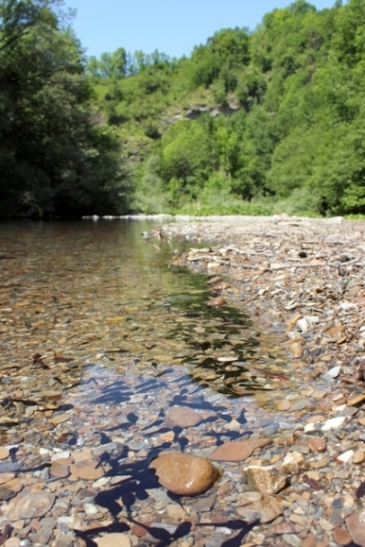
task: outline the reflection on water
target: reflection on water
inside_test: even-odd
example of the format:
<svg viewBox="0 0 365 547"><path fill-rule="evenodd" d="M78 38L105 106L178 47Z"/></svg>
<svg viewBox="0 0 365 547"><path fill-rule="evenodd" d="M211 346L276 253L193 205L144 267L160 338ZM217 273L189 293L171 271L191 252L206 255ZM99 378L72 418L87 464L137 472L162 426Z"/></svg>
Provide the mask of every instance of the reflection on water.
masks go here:
<svg viewBox="0 0 365 547"><path fill-rule="evenodd" d="M133 361L138 374L152 373L163 376L166 365L184 364L193 381L227 394L237 396L278 387L279 371L270 367L267 345L243 312L232 307L213 308L206 303L212 295L204 276L171 267L169 263L176 243L142 238L141 233L151 230L151 222L90 222L32 223L5 223L0 226L0 255L2 268L2 283L0 289L0 303L4 309L2 333L7 341L4 361L9 364L16 359L25 364L36 353L80 361L98 362L123 372ZM78 370L70 367L69 386L77 384Z"/></svg>

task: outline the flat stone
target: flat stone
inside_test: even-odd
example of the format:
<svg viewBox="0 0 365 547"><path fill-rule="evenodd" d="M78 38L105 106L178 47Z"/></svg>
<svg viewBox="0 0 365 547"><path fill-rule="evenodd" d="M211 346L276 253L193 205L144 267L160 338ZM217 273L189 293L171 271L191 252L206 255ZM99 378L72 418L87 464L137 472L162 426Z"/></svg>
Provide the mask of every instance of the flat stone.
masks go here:
<svg viewBox="0 0 365 547"><path fill-rule="evenodd" d="M70 470L68 466L64 465L61 464L56 461L57 462L53 462L50 468L50 475L59 478L65 478L69 476L70 474Z"/></svg>
<svg viewBox="0 0 365 547"><path fill-rule="evenodd" d="M311 533L303 540L302 547L317 547L318 543L317 545L316 537Z"/></svg>
<svg viewBox="0 0 365 547"><path fill-rule="evenodd" d="M61 534L57 536L55 544L55 547L74 547L74 537L71 535L67 535Z"/></svg>
<svg viewBox="0 0 365 547"><path fill-rule="evenodd" d="M0 473L0 485L3 484L4 484L14 479L15 477L15 473Z"/></svg>
<svg viewBox="0 0 365 547"><path fill-rule="evenodd" d="M57 415L51 418L50 421L55 426L65 422L69 420L70 418L70 414L59 414L61 415Z"/></svg>
<svg viewBox="0 0 365 547"><path fill-rule="evenodd" d="M167 513L170 518L180 520L184 519L186 516L186 514L184 510L180 505L174 504L169 504L166 508Z"/></svg>
<svg viewBox="0 0 365 547"><path fill-rule="evenodd" d="M6 482L4 486L14 492L19 493L23 488L23 484L19 478L14 478Z"/></svg>
<svg viewBox="0 0 365 547"><path fill-rule="evenodd" d="M10 505L6 515L9 520L14 521L22 519L29 519L42 517L50 510L54 503L55 497L52 493L40 492L38 493L32 493L16 499Z"/></svg>
<svg viewBox="0 0 365 547"><path fill-rule="evenodd" d="M210 488L215 482L219 475L218 471L209 459L197 456L175 452L162 454L150 463L149 467L155 470L160 484L170 491L178 495L184 495L193 496L201 494Z"/></svg>
<svg viewBox="0 0 365 547"><path fill-rule="evenodd" d="M290 401L286 400L277 400L273 402L274 405L276 410L279 411L286 411L290 409L291 408L291 404Z"/></svg>
<svg viewBox="0 0 365 547"><path fill-rule="evenodd" d="M293 534L284 534L283 537L284 542L289 545L292 547L302 547L302 540L297 535Z"/></svg>
<svg viewBox="0 0 365 547"><path fill-rule="evenodd" d="M183 428L192 427L196 425L202 421L202 416L198 413L189 407L183 406L174 406L169 408L166 415L166 419L176 425Z"/></svg>
<svg viewBox="0 0 365 547"><path fill-rule="evenodd" d="M356 450L353 456L353 463L355 464L359 464L364 462L365 458L365 454L363 450Z"/></svg>
<svg viewBox="0 0 365 547"><path fill-rule="evenodd" d="M347 406L352 407L350 406L355 406L365 401L365 394L361 394L352 398L347 401Z"/></svg>
<svg viewBox="0 0 365 547"><path fill-rule="evenodd" d="M283 508L279 502L275 498L271 496L261 494L259 498L244 506L237 509L238 514L243 517L245 521L250 523L254 522L267 523L272 521L283 513ZM256 492L255 494L260 494Z"/></svg>
<svg viewBox="0 0 365 547"><path fill-rule="evenodd" d="M99 547L131 547L131 541L129 537L125 534L119 533L112 533L99 538L93 539Z"/></svg>
<svg viewBox="0 0 365 547"><path fill-rule="evenodd" d="M16 496L16 493L10 489L5 487L6 486L0 486L0 501L8 501Z"/></svg>
<svg viewBox="0 0 365 547"><path fill-rule="evenodd" d="M9 456L9 449L5 447L0 447L0 460L3 460L8 458Z"/></svg>
<svg viewBox="0 0 365 547"><path fill-rule="evenodd" d="M242 461L248 458L257 448L261 448L272 444L272 440L267 438L263 438L261 439L255 439L235 442L231 441L225 443L217 448L210 454L210 458L217 461L230 461L234 462L238 461Z"/></svg>
<svg viewBox="0 0 365 547"><path fill-rule="evenodd" d="M70 451L63 451L61 452L56 452L56 453L52 455L51 460L52 462L58 460L65 459L69 459L71 454Z"/></svg>
<svg viewBox="0 0 365 547"><path fill-rule="evenodd" d="M4 547L20 547L21 543L21 541L19 538L13 537L8 539L7 539L5 543L4 542Z"/></svg>
<svg viewBox="0 0 365 547"><path fill-rule="evenodd" d="M316 469L320 469L325 467L328 466L330 460L328 459L330 458L321 458L323 459L311 461L310 464L312 468Z"/></svg>
<svg viewBox="0 0 365 547"><path fill-rule="evenodd" d="M272 525L270 529L271 532L276 535L290 534L298 532L297 527L296 525L290 522L283 522L281 523Z"/></svg>
<svg viewBox="0 0 365 547"><path fill-rule="evenodd" d="M328 393L328 391L322 390L314 390L310 397L312 397L316 399L323 399Z"/></svg>
<svg viewBox="0 0 365 547"><path fill-rule="evenodd" d="M309 447L312 452L320 453L325 451L327 446L326 441L323 437L314 436L309 439L308 444Z"/></svg>
<svg viewBox="0 0 365 547"><path fill-rule="evenodd" d="M105 475L104 470L102 466L100 466L98 461L94 460L81 460L70 466L70 472L75 476L84 480L95 480L99 479Z"/></svg>
<svg viewBox="0 0 365 547"><path fill-rule="evenodd" d="M365 509L361 509L346 519L346 523L352 540L354 543L362 547L365 547Z"/></svg>

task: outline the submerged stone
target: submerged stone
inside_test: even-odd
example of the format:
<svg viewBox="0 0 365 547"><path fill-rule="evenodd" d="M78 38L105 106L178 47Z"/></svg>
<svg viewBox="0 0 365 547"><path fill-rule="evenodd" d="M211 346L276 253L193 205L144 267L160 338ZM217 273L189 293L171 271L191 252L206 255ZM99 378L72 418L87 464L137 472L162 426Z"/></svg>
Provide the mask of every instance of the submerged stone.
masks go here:
<svg viewBox="0 0 365 547"><path fill-rule="evenodd" d="M243 517L246 522L251 523L257 522L262 523L267 523L272 521L283 513L283 507L274 497L260 494L257 492L246 492L248 503L243 507L239 507L237 511L239 515ZM256 494L256 496L252 496L252 494Z"/></svg>
<svg viewBox="0 0 365 547"><path fill-rule="evenodd" d="M40 493L32 493L15 500L14 501L6 515L9 520L14 521L22 519L29 519L42 517L50 510L53 505L56 497L50 493L38 492Z"/></svg>
<svg viewBox="0 0 365 547"><path fill-rule="evenodd" d="M272 440L267 438L263 438L261 439L256 439L234 442L227 442L217 448L210 454L210 458L214 460L223 461L242 461L248 458L257 448L261 448L273 443Z"/></svg>
<svg viewBox="0 0 365 547"><path fill-rule="evenodd" d="M174 406L170 407L166 415L166 419L174 424L183 428L192 427L196 425L202 421L202 416L195 411L189 407L183 406Z"/></svg>
<svg viewBox="0 0 365 547"><path fill-rule="evenodd" d="M193 496L201 494L213 486L219 475L219 471L212 463L209 459L202 457L176 452L171 452L159 456L150 464L150 468L155 470L160 484L173 493L180 495Z"/></svg>

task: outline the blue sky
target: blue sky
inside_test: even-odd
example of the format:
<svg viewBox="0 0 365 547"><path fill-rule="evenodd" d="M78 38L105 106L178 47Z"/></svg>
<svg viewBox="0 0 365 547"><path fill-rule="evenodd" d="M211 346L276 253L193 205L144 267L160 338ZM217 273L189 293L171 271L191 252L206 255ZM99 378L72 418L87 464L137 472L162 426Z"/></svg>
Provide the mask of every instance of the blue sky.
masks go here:
<svg viewBox="0 0 365 547"><path fill-rule="evenodd" d="M103 51L111 52L122 46L130 53L140 49L145 53L150 53L156 49L173 57L179 57L190 54L195 45L203 44L215 32L223 28L246 27L252 30L260 23L264 14L276 8L287 7L292 0L146 0L65 0L66 5L76 9L77 13L72 25L87 54L99 56ZM318 10L332 7L336 0L314 0L311 2Z"/></svg>

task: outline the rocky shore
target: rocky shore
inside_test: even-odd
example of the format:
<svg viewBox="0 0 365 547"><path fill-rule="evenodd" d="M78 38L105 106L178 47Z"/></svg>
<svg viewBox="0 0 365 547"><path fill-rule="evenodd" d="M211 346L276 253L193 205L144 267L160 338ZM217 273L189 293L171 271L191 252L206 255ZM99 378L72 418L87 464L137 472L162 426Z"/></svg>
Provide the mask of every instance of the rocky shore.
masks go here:
<svg viewBox="0 0 365 547"><path fill-rule="evenodd" d="M318 220L282 217L269 218L234 218L181 222L162 226L164 237L174 240L188 240L192 247L189 251L174 258L174 262L207 273L216 289L216 305L224 305L226 301L244 307L261 329L275 331L278 346L286 352L288 362L281 372L297 382L297 390L286 393L271 391L262 393L257 399L261 408L273 408L288 415L297 424L285 440L279 440L280 450L271 452L271 459L258 453L245 472L253 489L264 493L278 473L289 472L291 477L285 488L278 486L270 490L283 505L283 515L265 527L254 527L245 538L243 545L291 545L295 547L338 545L365 545L364 463L365 457L365 399L364 380L365 358L365 287L364 282L365 248L364 241L365 227L364 223L349 223L340 218ZM204 248L195 243L213 242ZM227 283L223 286L220 277Z"/></svg>

